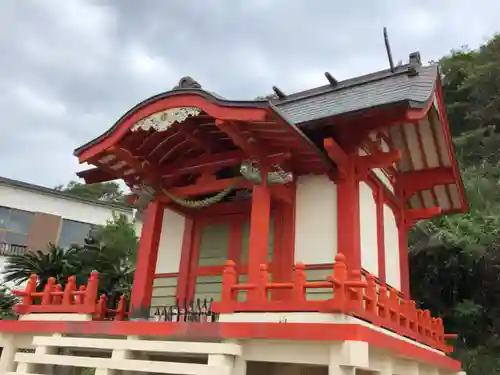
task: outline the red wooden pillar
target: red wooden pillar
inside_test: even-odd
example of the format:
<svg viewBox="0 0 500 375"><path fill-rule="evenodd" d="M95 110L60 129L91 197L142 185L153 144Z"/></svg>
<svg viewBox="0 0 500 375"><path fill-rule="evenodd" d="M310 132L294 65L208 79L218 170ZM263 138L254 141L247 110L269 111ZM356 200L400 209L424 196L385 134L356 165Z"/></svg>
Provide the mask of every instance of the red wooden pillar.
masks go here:
<svg viewBox="0 0 500 375"><path fill-rule="evenodd" d="M399 209L396 216L396 220L398 232L399 263L400 275L400 290L404 298L410 299L409 263L408 256L408 232L409 228L406 216L406 200L400 186L396 185L395 193L399 201Z"/></svg>
<svg viewBox="0 0 500 375"><path fill-rule="evenodd" d="M250 226L249 254L248 265L248 283L258 285L260 277L260 265L268 263L267 262L270 222L271 208L271 196L269 187L267 185L267 170L263 169L262 184L254 186L252 194L252 202ZM259 296L258 291L248 291L248 303L257 300Z"/></svg>
<svg viewBox="0 0 500 375"><path fill-rule="evenodd" d="M155 271L158 253L164 210L164 205L155 199L147 207L140 238L136 269L131 295L130 308L130 317L137 319L147 319L149 316Z"/></svg>
<svg viewBox="0 0 500 375"><path fill-rule="evenodd" d="M337 213L338 221L337 225L338 235L338 252L344 254L346 258L346 263L349 270L361 270L360 219L359 190L359 182L356 173L354 163L349 160L349 165L345 172L345 176L337 182L337 197L338 201L337 205L338 215Z"/></svg>
<svg viewBox="0 0 500 375"><path fill-rule="evenodd" d="M398 232L399 252L400 274L400 287L404 298L410 299L410 293L409 270L408 247L408 227L404 219L399 221L398 226Z"/></svg>
<svg viewBox="0 0 500 375"><path fill-rule="evenodd" d="M383 185L377 184L375 197L376 203L377 230L377 243L378 265L378 277L381 282L386 283L386 270L385 247L385 242L384 211L385 199L383 189L384 191Z"/></svg>
<svg viewBox="0 0 500 375"><path fill-rule="evenodd" d="M275 222L274 235L274 245L272 273L272 282L292 282L294 275L294 262L295 208L295 191L294 198L291 203L279 202L277 211L274 217ZM271 294L272 300L287 300L291 299L291 290L272 290Z"/></svg>

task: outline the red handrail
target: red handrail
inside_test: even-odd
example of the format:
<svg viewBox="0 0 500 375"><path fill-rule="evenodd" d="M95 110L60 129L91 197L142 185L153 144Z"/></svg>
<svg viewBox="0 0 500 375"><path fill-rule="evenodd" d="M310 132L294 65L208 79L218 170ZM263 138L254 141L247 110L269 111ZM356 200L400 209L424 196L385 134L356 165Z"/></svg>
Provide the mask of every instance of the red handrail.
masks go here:
<svg viewBox="0 0 500 375"><path fill-rule="evenodd" d="M368 273L362 274L361 270L348 270L346 265L345 258L342 254L337 254L332 270L332 275L324 281L307 281L305 267L301 262L295 265L293 281L287 282L270 282L267 265L260 265L261 276L258 282L254 284L247 283L243 284L238 283L238 277L235 263L231 261L227 262L223 273L221 301L213 303L213 311L221 313L243 312L254 311L314 311L326 313L342 313L351 315L415 340L437 349L447 352L451 352L452 348L446 344L446 339L452 337L444 334L444 326L441 318L432 318L429 311L417 309L415 301L403 299L397 290L377 282L374 276ZM307 290L316 288L331 289L331 298L322 301L312 300L307 300ZM277 300L270 300L268 292L272 290L290 290L289 298ZM238 300L238 291L258 290L243 302Z"/></svg>
<svg viewBox="0 0 500 375"><path fill-rule="evenodd" d="M69 313L90 314L96 319L102 319L114 315L116 320L123 320L126 315L126 301L124 296L121 297L117 309L109 309L107 306L107 297L103 295L97 300L99 285L99 275L97 271L92 271L86 285L82 285L77 290L76 277L71 275L65 284L64 291L60 284L56 284L56 279L52 277L48 279L47 283L42 292L37 292L38 276L33 274L30 277L24 291L14 289L13 294L22 298L21 303L14 306L14 310L17 314L22 315L34 313Z"/></svg>

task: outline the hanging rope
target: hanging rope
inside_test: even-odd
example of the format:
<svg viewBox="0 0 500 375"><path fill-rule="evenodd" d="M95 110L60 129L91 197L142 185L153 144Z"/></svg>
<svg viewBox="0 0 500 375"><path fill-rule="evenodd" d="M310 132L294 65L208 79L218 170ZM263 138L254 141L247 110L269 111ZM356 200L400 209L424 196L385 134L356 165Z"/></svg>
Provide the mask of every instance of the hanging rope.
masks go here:
<svg viewBox="0 0 500 375"><path fill-rule="evenodd" d="M241 178L233 178L231 184L225 189L212 196L198 200L193 200L181 198L162 188L161 191L174 202L183 207L197 209L207 207L220 202L228 196L235 188ZM256 161L249 160L242 163L240 167L240 172L243 177L254 184L262 184L261 172ZM293 177L292 173L286 172L278 165L271 165L276 170L267 174L267 184L285 184L292 181ZM140 207L144 207L150 201L154 199L155 195L155 191L152 187L145 185L140 185L132 188L132 192L138 195L139 198L136 205Z"/></svg>
<svg viewBox="0 0 500 375"><path fill-rule="evenodd" d="M229 186L225 189L210 197L199 200L191 200L182 198L175 195L164 189L161 189L163 194L164 194L178 204L187 208L194 208L194 209L206 207L218 203L228 196L234 189L241 178L234 178ZM140 185L132 188L132 192L138 195L139 198L136 204L137 206L142 207L146 206L149 202L154 199L155 193L154 189L146 185Z"/></svg>
<svg viewBox="0 0 500 375"><path fill-rule="evenodd" d="M164 189L162 189L162 192L176 203L184 207L191 208L200 208L207 207L213 204L219 203L233 191L236 185L240 180L239 178L233 178L231 184L225 189L217 193L216 195L199 200L189 200L181 198L171 193Z"/></svg>

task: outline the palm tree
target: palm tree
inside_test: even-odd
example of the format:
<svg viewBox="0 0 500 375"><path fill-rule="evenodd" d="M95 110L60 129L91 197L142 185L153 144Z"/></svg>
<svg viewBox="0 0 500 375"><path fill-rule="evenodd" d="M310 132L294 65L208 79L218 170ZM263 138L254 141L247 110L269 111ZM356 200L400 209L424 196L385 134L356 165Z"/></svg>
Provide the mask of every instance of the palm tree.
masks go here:
<svg viewBox="0 0 500 375"><path fill-rule="evenodd" d="M138 242L133 223L129 222L124 215L115 217L104 226L97 228L90 233L83 246L74 246L68 249L64 249L50 244L47 252L37 251L9 257L4 272L4 281L20 284L27 281L31 274L37 274L39 278L38 288L42 289L50 277L56 278L56 282L64 287L69 276L76 276L78 285L86 284L90 273L95 270L100 274L99 293L105 293L111 301L116 301L122 293L127 295L130 291L135 270L135 260L138 247Z"/></svg>
<svg viewBox="0 0 500 375"><path fill-rule="evenodd" d="M11 256L7 259L7 263L4 270L4 282L12 282L18 285L28 281L30 275L34 274L38 275L38 286L41 290L52 276L56 279L57 283L63 284L75 269L73 259L75 256L75 249L66 249L50 244L47 252L37 251L31 251L21 255L15 255Z"/></svg>
<svg viewBox="0 0 500 375"><path fill-rule="evenodd" d="M18 301L16 297L5 287L0 287L0 320L5 320L16 319L16 316L13 311L13 307Z"/></svg>

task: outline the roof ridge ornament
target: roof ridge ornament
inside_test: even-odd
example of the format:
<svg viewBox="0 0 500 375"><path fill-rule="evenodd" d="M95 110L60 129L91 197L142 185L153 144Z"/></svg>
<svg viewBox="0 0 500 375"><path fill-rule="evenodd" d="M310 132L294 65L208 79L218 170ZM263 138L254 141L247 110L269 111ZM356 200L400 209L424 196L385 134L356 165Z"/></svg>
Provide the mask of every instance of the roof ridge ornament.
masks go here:
<svg viewBox="0 0 500 375"><path fill-rule="evenodd" d="M414 52L409 54L409 58L408 75L411 76L415 76L419 74L418 68L422 66L421 56L419 51Z"/></svg>
<svg viewBox="0 0 500 375"><path fill-rule="evenodd" d="M202 86L195 80L191 77L189 76L185 76L180 79L178 85L174 86L172 90L187 89L202 89Z"/></svg>

